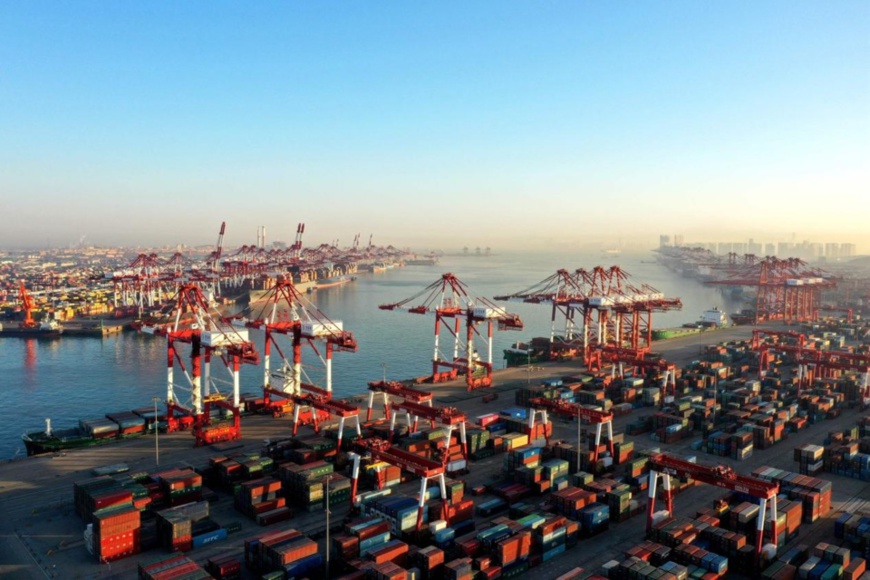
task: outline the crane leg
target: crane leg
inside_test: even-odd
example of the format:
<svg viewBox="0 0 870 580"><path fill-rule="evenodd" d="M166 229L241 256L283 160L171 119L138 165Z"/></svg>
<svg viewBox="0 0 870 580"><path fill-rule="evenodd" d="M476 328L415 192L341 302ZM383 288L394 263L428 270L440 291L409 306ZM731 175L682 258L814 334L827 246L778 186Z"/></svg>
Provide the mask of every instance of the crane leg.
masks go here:
<svg viewBox="0 0 870 580"><path fill-rule="evenodd" d="M671 476L666 473L663 476L663 486L665 497L666 507L669 517L673 517L673 498L671 486Z"/></svg>
<svg viewBox="0 0 870 580"><path fill-rule="evenodd" d="M395 428L396 418L397 415L394 413L391 418L389 436L389 441L392 442L393 440L393 433Z"/></svg>
<svg viewBox="0 0 870 580"><path fill-rule="evenodd" d="M467 462L468 456L468 448L467 444L465 423L464 422L460 424L460 435L463 457Z"/></svg>
<svg viewBox="0 0 870 580"><path fill-rule="evenodd" d="M655 505L657 486L658 473L654 471L649 471L648 505L647 532L648 533L652 530L654 509L655 511Z"/></svg>
<svg viewBox="0 0 870 580"><path fill-rule="evenodd" d="M616 462L616 458L614 440L612 426L612 421L609 421L605 424L607 425L608 439L608 446L610 454L613 459L615 466Z"/></svg>
<svg viewBox="0 0 870 580"><path fill-rule="evenodd" d="M345 418L341 416L339 423L337 438L337 447L340 452L342 448L342 437L345 424Z"/></svg>
<svg viewBox="0 0 870 580"><path fill-rule="evenodd" d="M370 391L368 399L368 405L366 421L368 422L371 421L372 414L374 401L375 391Z"/></svg>
<svg viewBox="0 0 870 580"><path fill-rule="evenodd" d="M292 434L294 437L297 435L300 410L301 406L297 404L298 405L294 405L294 412L293 427Z"/></svg>
<svg viewBox="0 0 870 580"><path fill-rule="evenodd" d="M601 438L602 424L597 422L596 427L596 433L594 443L593 455L592 457L593 469L597 463L599 452L600 440Z"/></svg>
<svg viewBox="0 0 870 580"><path fill-rule="evenodd" d="M360 461L360 457L357 453L352 453L348 455L353 461L352 475L351 484L351 495L350 500L351 504L351 508L353 507L355 502L358 486L358 480Z"/></svg>
<svg viewBox="0 0 870 580"><path fill-rule="evenodd" d="M421 481L421 485L419 497L418 514L416 526L416 530L418 531L422 528L423 520L423 514L425 503L425 497L427 478L422 476Z"/></svg>
<svg viewBox="0 0 870 580"><path fill-rule="evenodd" d="M760 506L760 510L757 521L756 544L755 554L756 556L756 564L760 564L760 557L762 548L763 538L764 522L766 514L767 503L767 499L761 499Z"/></svg>

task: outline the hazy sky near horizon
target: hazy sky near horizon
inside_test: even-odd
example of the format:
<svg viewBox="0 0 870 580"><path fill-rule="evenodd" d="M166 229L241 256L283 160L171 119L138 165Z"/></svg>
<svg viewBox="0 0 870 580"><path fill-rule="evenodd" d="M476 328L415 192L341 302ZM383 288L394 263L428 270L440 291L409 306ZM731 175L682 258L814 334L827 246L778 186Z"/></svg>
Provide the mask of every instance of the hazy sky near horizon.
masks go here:
<svg viewBox="0 0 870 580"><path fill-rule="evenodd" d="M443 247L489 245L498 248L580 243L655 242L659 233L683 233L687 240L798 239L851 242L870 252L870 1L409 2L61 2L0 0L0 188L3 214L0 247L69 245L84 235L96 245L212 244L221 221L227 221L227 245L254 243L257 225L266 225L269 239L292 241L298 221L306 223L306 242L338 240L347 246L357 232L379 244Z"/></svg>

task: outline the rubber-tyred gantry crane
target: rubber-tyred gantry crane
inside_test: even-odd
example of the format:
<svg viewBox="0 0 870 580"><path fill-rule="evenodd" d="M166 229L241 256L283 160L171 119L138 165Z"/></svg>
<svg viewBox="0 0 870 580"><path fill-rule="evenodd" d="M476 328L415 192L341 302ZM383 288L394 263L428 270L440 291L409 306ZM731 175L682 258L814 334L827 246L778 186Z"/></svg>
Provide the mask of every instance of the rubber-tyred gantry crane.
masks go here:
<svg viewBox="0 0 870 580"><path fill-rule="evenodd" d="M382 393L383 399L385 418L389 420L391 415L390 411L389 396L396 396L418 404L427 403L431 406L433 398L432 393L418 390L408 387L397 381L372 381L368 383L369 394L366 421L371 421L373 407L376 393Z"/></svg>
<svg viewBox="0 0 870 580"><path fill-rule="evenodd" d="M390 432L394 430L399 411L405 411L407 423L410 431L416 432L419 417L429 421L433 424L439 423L447 429L445 444L445 449L449 448L452 433L454 428L459 428L463 459L468 459L465 423L467 419L464 413L455 407L432 407L406 400L398 403L393 403L389 406L393 409ZM448 458L445 454L445 463Z"/></svg>
<svg viewBox="0 0 870 580"><path fill-rule="evenodd" d="M439 382L456 379L460 371L465 372L467 391L492 385L493 323L497 324L499 330L522 330L523 324L518 315L510 313L485 298L473 297L466 286L454 274L448 273L415 295L400 302L378 306L384 310L403 309L415 314L435 313L435 343L432 364L432 374L429 380ZM443 328L453 337L452 356L445 357L440 351L440 334ZM485 341L485 347L479 349L475 343L475 337ZM485 322L487 335L483 335L477 327ZM483 377L476 374L478 369L483 370ZM463 322L465 326L464 338L461 331ZM481 360L481 349L487 358Z"/></svg>
<svg viewBox="0 0 870 580"><path fill-rule="evenodd" d="M382 461L399 468L421 478L421 484L419 496L418 515L416 527L417 531L421 529L423 522L423 513L428 480L437 480L440 486L442 502L442 519L448 520L448 508L450 504L446 490L445 467L442 462L428 459L391 446L390 442L375 438L355 441L357 452L348 455L353 462L351 486L351 505L355 505L357 495L360 459L362 455L366 455L375 461Z"/></svg>
<svg viewBox="0 0 870 580"><path fill-rule="evenodd" d="M200 287L195 284L185 284L178 291L175 312L175 324L167 331L167 423L170 431L193 426L197 446L241 437L239 400L240 368L242 364L259 364L259 355L253 343L248 339L247 330L234 328L228 323L213 315ZM215 379L211 375L211 357L218 355L231 376L232 396L230 401L215 388ZM211 429L211 406L224 408L233 414L233 425ZM190 360L191 368L189 373L179 352L179 344L189 344L191 349ZM187 380L187 385L177 384L173 378L176 362ZM185 315L192 317L195 322L182 326L182 320ZM183 391L189 392L189 401L181 401L178 394ZM176 411L182 412L182 417L175 417Z"/></svg>
<svg viewBox="0 0 870 580"><path fill-rule="evenodd" d="M779 484L737 474L732 468L722 465L710 467L697 464L670 455L658 453L649 457L648 464L650 470L649 479L647 533L652 529L658 478L662 477L665 503L669 517L673 517L673 498L671 492L670 477L690 478L714 486L747 494L760 501L760 510L757 521L757 533L755 545L757 560L761 554L765 519L769 502L773 546L777 544L777 495L779 491Z"/></svg>
<svg viewBox="0 0 870 580"><path fill-rule="evenodd" d="M577 418L578 433L577 444L577 468L580 469L581 461L581 427L583 420L595 425L596 430L592 460L593 465L597 462L602 433L602 425L607 427L608 449L612 457L616 457L614 446L612 426L613 413L588 408L579 404L556 399L535 398L529 399L529 405L532 411L529 415L530 420L529 429L531 433L534 429L535 411L543 411L542 416L544 424L548 421L547 413L564 417ZM545 440L549 445L549 438L545 431Z"/></svg>

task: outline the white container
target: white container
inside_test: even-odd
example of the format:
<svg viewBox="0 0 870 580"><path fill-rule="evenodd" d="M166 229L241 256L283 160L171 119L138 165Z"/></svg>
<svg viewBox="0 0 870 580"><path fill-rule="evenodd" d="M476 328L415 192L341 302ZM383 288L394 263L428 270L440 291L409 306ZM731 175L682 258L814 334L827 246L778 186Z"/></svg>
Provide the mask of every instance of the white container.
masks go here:
<svg viewBox="0 0 870 580"><path fill-rule="evenodd" d="M241 329L230 326L216 331L202 331L202 344L211 347L224 347L233 345L237 345L248 342L249 333L249 329Z"/></svg>
<svg viewBox="0 0 870 580"><path fill-rule="evenodd" d="M333 321L325 323L310 321L302 322L301 331L303 335L311 337L321 337L341 333L343 329L343 325L341 321Z"/></svg>

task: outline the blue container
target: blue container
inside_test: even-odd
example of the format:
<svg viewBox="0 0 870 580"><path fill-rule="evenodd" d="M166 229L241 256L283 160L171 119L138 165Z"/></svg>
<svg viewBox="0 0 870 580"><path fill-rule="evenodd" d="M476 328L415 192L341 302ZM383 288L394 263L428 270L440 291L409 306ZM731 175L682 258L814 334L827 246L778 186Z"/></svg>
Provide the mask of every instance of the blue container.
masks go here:
<svg viewBox="0 0 870 580"><path fill-rule="evenodd" d="M218 529L192 538L192 547L195 549L208 544L228 538L227 537L227 530L223 528Z"/></svg>
<svg viewBox="0 0 870 580"><path fill-rule="evenodd" d="M287 580L294 580L303 578L310 575L315 571L320 571L323 565L323 557L319 554L313 554L284 566L285 574L284 578Z"/></svg>
<svg viewBox="0 0 870 580"><path fill-rule="evenodd" d="M474 518L462 522L456 523L452 526L456 533L461 536L474 531L475 527Z"/></svg>
<svg viewBox="0 0 870 580"><path fill-rule="evenodd" d="M504 409L500 411L500 414L513 418L518 419L528 419L528 413L525 408L517 407L512 408Z"/></svg>
<svg viewBox="0 0 870 580"><path fill-rule="evenodd" d="M543 553L542 560L547 561L560 554L564 553L566 548L565 544L562 544L544 552Z"/></svg>
<svg viewBox="0 0 870 580"><path fill-rule="evenodd" d="M360 542L360 552L361 554L370 550L378 547L388 542L390 538L390 532L386 532L374 536Z"/></svg>

